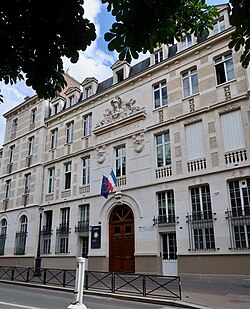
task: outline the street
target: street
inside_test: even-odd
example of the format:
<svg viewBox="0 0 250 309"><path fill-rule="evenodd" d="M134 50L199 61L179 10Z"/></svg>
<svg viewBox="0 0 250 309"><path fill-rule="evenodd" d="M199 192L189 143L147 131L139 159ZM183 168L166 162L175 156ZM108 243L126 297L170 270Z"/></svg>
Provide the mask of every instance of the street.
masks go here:
<svg viewBox="0 0 250 309"><path fill-rule="evenodd" d="M22 285L8 284L4 283L0 283L0 309L61 309L66 309L70 303L74 301L74 294L72 293L32 287ZM153 304L149 304L140 302L136 302L124 300L118 300L110 297L90 296L89 295L84 297L84 304L90 309L126 309L169 309L174 307Z"/></svg>

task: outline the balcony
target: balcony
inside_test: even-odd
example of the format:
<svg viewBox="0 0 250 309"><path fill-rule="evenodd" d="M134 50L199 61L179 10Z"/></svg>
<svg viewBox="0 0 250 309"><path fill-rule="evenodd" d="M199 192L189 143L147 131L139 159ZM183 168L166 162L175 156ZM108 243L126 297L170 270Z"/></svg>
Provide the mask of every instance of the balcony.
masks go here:
<svg viewBox="0 0 250 309"><path fill-rule="evenodd" d="M51 236L52 232L52 227L49 225L45 225L44 227L43 225L42 231L42 235L45 236Z"/></svg>
<svg viewBox="0 0 250 309"><path fill-rule="evenodd" d="M63 224L60 224L56 231L57 234L69 234L70 231L69 224L65 224L67 223Z"/></svg>
<svg viewBox="0 0 250 309"><path fill-rule="evenodd" d="M174 215L162 215L158 216L158 218L153 217L153 225L169 224L168 225L179 223L177 222L178 218L179 217L175 217Z"/></svg>
<svg viewBox="0 0 250 309"><path fill-rule="evenodd" d="M244 150L234 151L226 153L225 152L224 158L225 156L225 163L228 164L236 164L240 162L246 161L247 159L247 152L244 148Z"/></svg>
<svg viewBox="0 0 250 309"><path fill-rule="evenodd" d="M164 167L157 168L155 172L156 173L156 177L157 179L159 178L163 178L167 177L172 176L172 170L171 166L162 166Z"/></svg>
<svg viewBox="0 0 250 309"><path fill-rule="evenodd" d="M83 221L78 221L78 225L75 226L75 232L89 232L89 220L85 220Z"/></svg>
<svg viewBox="0 0 250 309"><path fill-rule="evenodd" d="M188 172L192 172L201 170L206 169L207 165L206 164L206 159L199 159L201 160L196 160L188 162L187 164Z"/></svg>

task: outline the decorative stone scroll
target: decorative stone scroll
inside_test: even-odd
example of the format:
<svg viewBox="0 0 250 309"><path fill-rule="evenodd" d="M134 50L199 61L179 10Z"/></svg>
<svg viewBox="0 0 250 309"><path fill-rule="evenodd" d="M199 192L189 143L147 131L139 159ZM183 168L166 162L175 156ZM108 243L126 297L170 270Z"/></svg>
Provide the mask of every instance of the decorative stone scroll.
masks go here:
<svg viewBox="0 0 250 309"><path fill-rule="evenodd" d="M106 152L105 148L106 148L104 145L96 148L97 155L97 159L98 163L102 164L105 160L106 156Z"/></svg>
<svg viewBox="0 0 250 309"><path fill-rule="evenodd" d="M115 96L111 101L110 103L112 107L111 109L106 109L104 115L103 113L104 119L100 121L96 124L96 129L120 120L139 113L141 112L145 112L145 107L140 107L135 105L136 101L133 99L128 100L130 101L124 102L119 96Z"/></svg>
<svg viewBox="0 0 250 309"><path fill-rule="evenodd" d="M132 136L134 148L134 150L138 153L142 152L143 149L145 145L144 144L144 133L139 133L141 134L135 135Z"/></svg>

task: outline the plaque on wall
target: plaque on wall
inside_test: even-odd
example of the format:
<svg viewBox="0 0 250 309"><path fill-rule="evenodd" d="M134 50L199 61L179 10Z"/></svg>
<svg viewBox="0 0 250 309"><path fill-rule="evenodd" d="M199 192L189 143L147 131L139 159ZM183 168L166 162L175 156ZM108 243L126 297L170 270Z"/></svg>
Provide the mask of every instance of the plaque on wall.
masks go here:
<svg viewBox="0 0 250 309"><path fill-rule="evenodd" d="M92 226L91 229L91 249L100 249L101 247L101 226Z"/></svg>

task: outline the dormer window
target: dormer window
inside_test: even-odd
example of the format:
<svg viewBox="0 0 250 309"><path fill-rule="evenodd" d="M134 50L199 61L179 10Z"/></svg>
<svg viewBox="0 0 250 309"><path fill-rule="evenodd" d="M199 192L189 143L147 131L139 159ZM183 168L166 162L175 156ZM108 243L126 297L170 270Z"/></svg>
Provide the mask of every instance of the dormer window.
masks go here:
<svg viewBox="0 0 250 309"><path fill-rule="evenodd" d="M182 39L182 49L184 49L190 47L192 44L192 36L190 35L185 37Z"/></svg>
<svg viewBox="0 0 250 309"><path fill-rule="evenodd" d="M72 106L74 103L75 101L74 98L75 100L74 96L75 95L71 95L68 99L69 106Z"/></svg>
<svg viewBox="0 0 250 309"><path fill-rule="evenodd" d="M162 60L163 62L163 50L161 49L162 50L158 50L158 51L154 53L154 63L156 64L161 62Z"/></svg>
<svg viewBox="0 0 250 309"><path fill-rule="evenodd" d="M59 104L57 103L58 104L54 104L54 114L57 114L59 111Z"/></svg>
<svg viewBox="0 0 250 309"><path fill-rule="evenodd" d="M92 88L93 87L89 86L85 88L85 98L87 98L91 96L92 94Z"/></svg>
<svg viewBox="0 0 250 309"><path fill-rule="evenodd" d="M216 35L216 34L225 30L225 21L223 16L213 24L213 34Z"/></svg>
<svg viewBox="0 0 250 309"><path fill-rule="evenodd" d="M120 70L116 72L117 78L117 82L120 82L124 80L124 72L122 68L121 70Z"/></svg>

